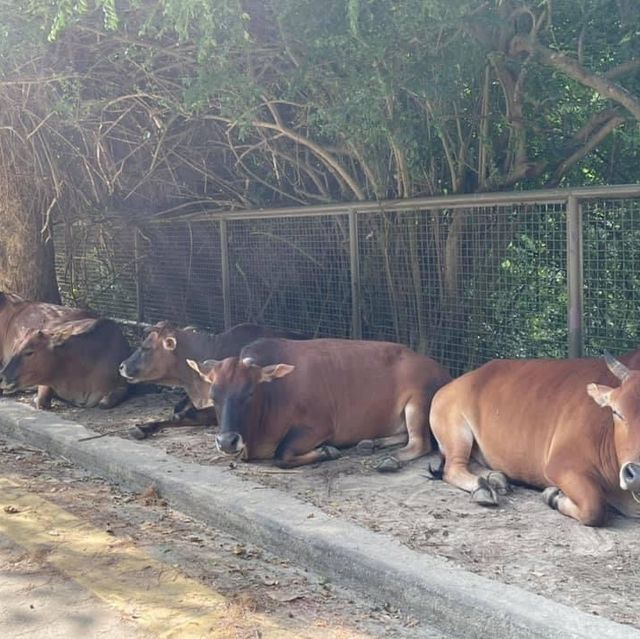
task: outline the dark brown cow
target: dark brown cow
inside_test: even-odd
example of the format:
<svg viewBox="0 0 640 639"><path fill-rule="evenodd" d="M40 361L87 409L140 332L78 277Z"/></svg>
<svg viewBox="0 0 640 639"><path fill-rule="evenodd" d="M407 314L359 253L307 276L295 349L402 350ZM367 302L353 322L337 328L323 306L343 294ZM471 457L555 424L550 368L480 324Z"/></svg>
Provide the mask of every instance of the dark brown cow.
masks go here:
<svg viewBox="0 0 640 639"><path fill-rule="evenodd" d="M565 360L496 360L455 380L435 394L430 416L431 426L444 458L444 480L472 494L472 499L483 505L497 504L497 494L508 487L504 473L511 480L544 489L543 498L548 505L586 525L602 525L608 504L627 516L640 516L636 495L640 490L640 372L627 367L640 368L640 350L621 357L623 364L606 354L605 360L587 359ZM482 464L472 472L469 466L471 459Z"/></svg>
<svg viewBox="0 0 640 639"><path fill-rule="evenodd" d="M323 339L297 342L281 339L261 339L245 347L238 358L229 358L222 361L188 362L211 386L210 392L218 412L220 430L215 443L225 453L238 454L246 460L274 459L279 467L292 467L335 458L340 454L335 447L351 446L367 439L373 445L406 444L393 457L386 460L380 470L395 470L402 463L428 453L431 447L428 425L429 406L436 390L451 379L448 373L434 360L417 354L403 346L393 343Z"/></svg>
<svg viewBox="0 0 640 639"><path fill-rule="evenodd" d="M0 373L0 384L4 390L13 391L39 386L35 405L39 408L49 408L54 394L63 399L80 406L110 408L121 402L128 393L128 384L118 375L118 365L130 352L129 344L116 323L108 319L84 318L65 321L53 321L46 324L42 329L30 330L17 345L11 358Z"/></svg>
<svg viewBox="0 0 640 639"><path fill-rule="evenodd" d="M46 324L55 321L78 319L94 317L90 312L47 303L28 301L17 295L0 291L0 365L4 366L9 360L15 351L16 346L23 341L27 331L42 329Z"/></svg>
<svg viewBox="0 0 640 639"><path fill-rule="evenodd" d="M203 382L199 375L186 364L186 360L222 359L238 355L244 346L261 337L288 337L294 339L305 339L302 334L247 323L238 325L220 334L209 334L188 328L180 330L165 320L148 329L141 345L120 365L120 374L131 383L147 382L183 388L189 398L176 406L171 420L138 425L131 431L131 435L139 439L149 436L167 426L188 426L198 424L212 424L216 422L215 410L211 408L213 403L209 396L209 384Z"/></svg>

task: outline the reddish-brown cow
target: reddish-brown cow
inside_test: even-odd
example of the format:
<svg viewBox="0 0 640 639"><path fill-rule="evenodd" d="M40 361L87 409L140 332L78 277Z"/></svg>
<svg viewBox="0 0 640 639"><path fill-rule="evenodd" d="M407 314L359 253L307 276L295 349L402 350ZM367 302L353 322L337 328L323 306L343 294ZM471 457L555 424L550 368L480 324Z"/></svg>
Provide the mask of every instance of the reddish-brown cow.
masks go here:
<svg viewBox="0 0 640 639"><path fill-rule="evenodd" d="M608 504L627 516L640 516L636 495L640 490L640 372L629 368L640 368L640 350L616 360L607 354L604 360L589 359L567 360L496 360L453 381L435 395L430 416L431 426L444 458L444 480L472 494L472 499L483 506L497 504L497 493L508 489L507 479L544 489L543 498L548 505L586 525L602 525ZM470 471L471 459L482 465Z"/></svg>
<svg viewBox="0 0 640 639"><path fill-rule="evenodd" d="M84 318L66 321L50 322L41 329L28 331L16 348L11 358L0 373L0 384L4 390L12 391L38 386L36 404L38 408L49 408L54 394L63 399L80 406L110 408L122 401L128 392L128 384L118 375L118 364L130 353L130 348L118 325L109 319Z"/></svg>
<svg viewBox="0 0 640 639"><path fill-rule="evenodd" d="M395 470L402 463L426 454L431 448L428 421L429 406L436 390L451 379L448 373L432 359L419 355L400 345L393 343L323 339L297 342L281 339L261 339L245 347L238 358L198 363L190 360L189 364L211 385L210 393L217 409L220 430L215 443L224 453L237 454L247 460L273 459L279 467L292 467L335 458L340 454L336 447L350 446L367 439L371 447L405 443L404 447L382 465L380 470Z"/></svg>
<svg viewBox="0 0 640 639"><path fill-rule="evenodd" d="M187 392L187 399L176 406L172 420L161 421L138 425L131 431L131 435L139 439L149 436L167 426L188 426L198 424L213 424L216 420L215 410L211 409L213 403L209 396L209 386L186 363L187 359L199 360L212 358L219 359L238 355L244 346L261 337L288 337L292 339L305 339L301 334L252 324L240 324L222 333L213 335L188 328L180 330L165 320L148 329L141 345L120 365L120 374L131 383L147 382L182 388Z"/></svg>
<svg viewBox="0 0 640 639"><path fill-rule="evenodd" d="M23 341L27 331L42 329L46 324L55 321L89 318L94 316L87 311L46 303L28 301L17 295L0 291L0 365L4 366L12 356L18 344Z"/></svg>

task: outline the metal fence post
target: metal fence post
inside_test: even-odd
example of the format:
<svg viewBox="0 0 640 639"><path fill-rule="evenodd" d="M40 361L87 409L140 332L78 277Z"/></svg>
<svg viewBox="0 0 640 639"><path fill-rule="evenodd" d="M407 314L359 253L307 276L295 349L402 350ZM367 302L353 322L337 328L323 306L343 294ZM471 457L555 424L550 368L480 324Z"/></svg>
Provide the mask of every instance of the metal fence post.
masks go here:
<svg viewBox="0 0 640 639"><path fill-rule="evenodd" d="M359 255L357 213L354 209L350 209L348 213L349 227L349 250L350 260L352 311L352 333L351 337L354 339L362 339L361 292L360 269Z"/></svg>
<svg viewBox="0 0 640 639"><path fill-rule="evenodd" d="M581 357L583 353L583 244L582 221L582 206L580 200L575 195L569 195L567 202L567 282L568 304L568 357Z"/></svg>
<svg viewBox="0 0 640 639"><path fill-rule="evenodd" d="M143 273L142 260L140 246L140 238L141 234L139 229L135 227L134 234L134 270L136 297L136 319L139 324L144 323L144 294Z"/></svg>
<svg viewBox="0 0 640 639"><path fill-rule="evenodd" d="M220 244L221 266L222 293L223 299L223 312L224 326L225 330L231 327L232 322L231 315L230 280L229 262L228 241L228 221L224 218L220 218L219 223Z"/></svg>

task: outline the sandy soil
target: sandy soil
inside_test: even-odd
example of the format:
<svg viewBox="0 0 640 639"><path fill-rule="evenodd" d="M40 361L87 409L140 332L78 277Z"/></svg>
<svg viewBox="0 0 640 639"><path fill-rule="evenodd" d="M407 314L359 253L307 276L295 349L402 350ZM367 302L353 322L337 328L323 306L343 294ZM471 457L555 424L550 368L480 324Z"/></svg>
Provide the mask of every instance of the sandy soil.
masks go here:
<svg viewBox="0 0 640 639"><path fill-rule="evenodd" d="M54 459L39 451L0 440L0 475L18 481L30 491L113 535L114 539L133 543L157 560L171 565L190 577L227 597L229 614L228 625L237 631L219 632L215 636L251 639L262 636L252 613L264 613L274 622L292 631L285 636L307 637L306 628L324 630L334 639L412 639L417 636L427 639L445 639L441 633L419 625L417 621L391 605L374 606L337 587L322 577L300 569L255 546L240 543L231 536L200 523L172 509L151 489L139 495L123 491L60 459ZM16 547L2 571L16 578L24 576L33 580L34 573L51 574L44 551L40 557ZM46 636L28 631L19 634L14 623L7 625L7 637ZM64 626L56 619L51 619L52 627L46 637L63 637ZM114 629L110 636L129 637L146 635L132 624L129 635ZM66 599L63 605L77 615L83 611L77 599ZM67 579L58 577L68 589L79 589ZM8 554L0 538L0 557ZM87 638L104 635L87 631L83 636ZM26 605L38 603L32 592ZM147 576L141 575L140 588L144 588ZM87 597L87 592L80 589L78 596ZM66 592L62 590L56 594L60 598Z"/></svg>
<svg viewBox="0 0 640 639"><path fill-rule="evenodd" d="M595 529L584 527L552 510L542 503L539 492L520 488L502 499L499 508L487 509L471 503L468 495L440 481L429 481L423 477L426 461L418 460L394 475L381 475L372 468L382 454L363 457L350 450L339 460L284 472L270 465L237 463L215 452L212 429L181 428L165 431L145 441L147 445L159 447L182 459L203 464L224 465L239 476L284 490L329 512L377 531L389 533L411 548L443 558L470 571L527 589L576 608L640 627L640 609L633 603L640 598L640 522L613 515L607 528ZM56 412L101 433L168 416L179 394L166 392L134 397L111 411L80 409L54 404Z"/></svg>

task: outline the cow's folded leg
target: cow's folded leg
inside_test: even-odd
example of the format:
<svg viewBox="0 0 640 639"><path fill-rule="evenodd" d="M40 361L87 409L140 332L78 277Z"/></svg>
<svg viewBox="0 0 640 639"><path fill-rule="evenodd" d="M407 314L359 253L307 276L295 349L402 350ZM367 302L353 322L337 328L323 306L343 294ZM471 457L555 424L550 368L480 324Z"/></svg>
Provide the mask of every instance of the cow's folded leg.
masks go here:
<svg viewBox="0 0 640 639"><path fill-rule="evenodd" d="M98 406L104 409L109 409L114 407L123 401L128 395L130 390L128 386L119 386L107 394L99 401Z"/></svg>
<svg viewBox="0 0 640 639"><path fill-rule="evenodd" d="M50 409L54 392L52 388L48 386L38 386L36 395L34 399L34 403L36 408L44 410Z"/></svg>
<svg viewBox="0 0 640 639"><path fill-rule="evenodd" d="M395 452L393 456L398 462L403 463L418 458L431 452L431 440L429 434L429 404L426 397L421 395L417 398L410 400L404 408L404 417L406 426L407 440L406 446Z"/></svg>
<svg viewBox="0 0 640 639"><path fill-rule="evenodd" d="M301 426L297 426L290 429L278 445L274 454L274 464L281 468L290 468L318 462L336 459L340 456L340 451L336 448L325 443L319 444L328 438L330 432L322 433L317 433L310 429Z"/></svg>
<svg viewBox="0 0 640 639"><path fill-rule="evenodd" d="M491 470L481 471L480 476L484 477L491 488L497 493L501 495L505 495L511 492L511 486L507 477L505 474L499 471Z"/></svg>
<svg viewBox="0 0 640 639"><path fill-rule="evenodd" d="M552 508L557 510L564 515L575 519L588 526L602 526L606 517L606 503L600 487L587 476L576 473L563 472L559 477L558 486L547 487L542 494L543 501Z"/></svg>
<svg viewBox="0 0 640 639"><path fill-rule="evenodd" d="M498 504L498 500L496 492L485 477L477 477L477 487L471 491L471 497L473 502L483 506L494 506Z"/></svg>
<svg viewBox="0 0 640 639"><path fill-rule="evenodd" d="M361 440L356 446L356 451L360 454L371 454L377 450L401 444L407 444L408 436L406 432L402 432L391 436L379 438Z"/></svg>

